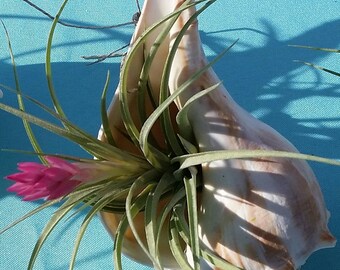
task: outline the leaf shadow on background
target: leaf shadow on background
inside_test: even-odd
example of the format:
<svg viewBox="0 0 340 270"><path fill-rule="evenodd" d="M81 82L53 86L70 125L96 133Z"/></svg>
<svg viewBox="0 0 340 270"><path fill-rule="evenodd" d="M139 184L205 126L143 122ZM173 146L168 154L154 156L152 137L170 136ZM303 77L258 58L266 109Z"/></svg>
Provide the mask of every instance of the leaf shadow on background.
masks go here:
<svg viewBox="0 0 340 270"><path fill-rule="evenodd" d="M224 82L230 93L241 106L252 112L262 109L266 112L260 119L276 129L291 141L302 151L328 157L338 157L340 136L340 130L339 125L323 125L323 122L332 121L339 124L340 118L340 109L337 118L327 119L296 119L286 113L285 108L294 101L316 96L324 96L336 98L340 98L339 84L335 79L325 82L319 71L310 71L315 73L313 82L295 82L299 70L304 69L292 60L298 59L315 63L330 54L288 47L289 44L313 45L334 48L340 45L340 32L334 30L340 28L340 19L319 26L301 34L289 40L278 40L274 27L267 22L264 23L267 38L267 42L264 46L230 53L214 66L215 71ZM118 82L119 64L106 62L90 66L83 62L57 62L52 65L56 90L61 103L69 119L95 136L100 125L99 100L107 71L109 68L113 76L110 90L111 96ZM327 206L333 215L330 221L330 227L336 237L340 238L340 216L340 204L334 184L340 179L335 179L339 172L338 168L317 164L312 165L319 179L321 187L325 194ZM43 64L18 66L18 71L23 92L46 104L50 104L49 96L47 90ZM27 150L28 142L21 121L1 111L0 116L0 148L21 149ZM76 146L38 128L34 128L43 149L47 152L56 152L83 156L84 152ZM311 257L303 270L317 269L327 263L330 269L340 269L340 261L335 259L340 250L340 246L330 250L322 250ZM1 156L2 164L0 171L2 176L14 172L16 162L22 161L25 156L2 152ZM215 33L201 32L202 42L216 53L221 52L229 40L225 39L211 38ZM0 62L0 82L13 87L12 66ZM4 98L0 101L10 105L16 106L15 96L4 91ZM8 181L1 181L0 198L10 195L5 190L9 185ZM125 36L112 35L112 30L108 30L107 35L104 39L120 38L125 41L129 39ZM27 106L28 111L41 116L41 111L33 106ZM222 30L226 37L232 29ZM58 46L71 46L80 44L60 44ZM273 80L280 78L280 83L272 84ZM102 42L100 38L92 42ZM268 94L270 98L260 98ZM328 110L320 105L320 110ZM320 136L311 137L312 133Z"/></svg>
<svg viewBox="0 0 340 270"><path fill-rule="evenodd" d="M267 37L267 43L259 48L250 48L246 51L232 52L215 65L214 69L226 86L233 98L243 107L252 112L262 110L266 112L260 119L277 128L291 140L299 143L302 149L308 149L310 144L318 140L318 147L324 149L329 147L329 143L339 141L340 133L330 128L324 128L318 121L340 121L340 110L337 119L304 119L302 124L299 119L294 119L285 113L285 108L292 102L315 96L320 97L327 97L340 98L339 78L331 75L329 80L324 81L319 71L306 67L294 62L294 60L305 60L309 62L316 62L326 57L338 57L333 54L290 47L287 45L304 44L334 48L338 47L340 43L340 32L335 30L340 28L340 19L319 26L291 39L282 41L278 40L274 26L264 20L264 26ZM202 33L202 39L204 44L217 53L225 47L226 41L221 42L207 33ZM309 71L314 73L313 81L298 81L299 71L304 72ZM309 134L323 135L319 137L329 138L329 142L320 140L316 137L310 138ZM315 120L313 128L302 125ZM336 153L332 153L328 156L337 157ZM225 36L232 30L225 30ZM329 151L324 153L319 154L329 154ZM274 83L274 79L280 79Z"/></svg>
<svg viewBox="0 0 340 270"><path fill-rule="evenodd" d="M58 97L69 119L85 130L96 136L100 121L100 98L108 70L112 73L111 97L108 93L108 104L117 84L120 58L118 60L88 66L89 62L52 62L52 67L54 82ZM52 108L46 81L44 64L20 65L20 57L39 55L45 55L46 46L44 42L40 47L32 49L27 45L25 51L18 53L14 51L20 83L23 93L38 100ZM79 46L93 44L93 54L105 54L112 51L112 40L125 44L129 42L135 26L126 26L118 28L90 30L98 34L76 40L72 39L62 42L54 41L52 50L63 48L79 50L79 60L84 55ZM28 140L21 122L4 112L0 110L0 149L26 150L31 151ZM84 156L84 152L75 145L57 137L50 133L32 125L39 140L46 152L68 153L74 155ZM15 88L12 65L4 64L11 62L8 50L0 54L0 83ZM12 153L0 152L0 156L4 156L5 163L2 168L1 177L15 171L16 163L33 157ZM32 21L37 22L46 22L48 31L51 21L48 17L5 14L0 13L0 17L5 23L9 20L20 20L28 24ZM15 95L4 90L4 98L0 101L17 108L17 103ZM26 111L43 118L46 114L34 105L26 101ZM108 51L104 52L95 51L97 43L107 44ZM91 25L81 21L64 19L65 22L77 25ZM91 31L64 27L69 35L73 31ZM0 189L0 198L8 194L4 188ZM10 185L10 181L0 184L6 187ZM47 120L53 120L50 116ZM52 61L54 61L52 51Z"/></svg>
<svg viewBox="0 0 340 270"><path fill-rule="evenodd" d="M57 39L53 44L53 50L60 48L60 47L69 48L86 44L91 44L102 43L107 42L108 43L114 39L115 41L120 40L125 44L129 42L132 33L135 27L131 25L123 26L122 27L106 29L81 29L69 28L61 26L63 29L72 33L72 31L91 31L91 33L96 33L100 35L100 39L98 36L94 37L91 34L91 38L87 36L83 40L79 40L75 41L71 39L67 42L58 43ZM38 21L47 22L44 26L49 28L52 21L48 18L37 16L28 16L8 14L0 14L0 19L4 21L5 25L7 21L11 20L15 21L16 20L23 21L27 24L29 24L29 21ZM46 48L45 43L43 43L43 46L31 50L29 49L22 53L15 53L15 57L18 59L20 57L30 55L36 53L40 53L45 54ZM85 26L89 25L81 21L73 20L63 20L66 22L72 24L81 26ZM5 57L1 54L0 62L9 59L9 56ZM108 53L111 51L105 52L101 52L95 51L95 54ZM95 27L97 25L90 25ZM80 53L79 58L82 56ZM109 50L113 50L110 47Z"/></svg>
<svg viewBox="0 0 340 270"><path fill-rule="evenodd" d="M308 115L315 113L315 117L303 118L295 118L286 112L286 108L295 102L321 97L334 98L339 105L340 95L340 78L330 75L326 75L318 71L294 62L294 60L301 60L316 63L326 57L338 58L338 55L315 51L294 48L287 45L306 45L330 48L338 48L340 44L340 32L335 29L340 29L340 20L334 20L321 25L288 40L279 40L274 26L263 20L264 30L248 29L229 29L220 31L227 37L229 32L250 30L261 35L265 34L267 42L264 46L254 48L250 47L243 51L233 51L215 65L214 69L227 88L232 97L244 108L250 112L266 112L258 118L276 129L294 144L301 152L339 159L340 145L340 107L329 108L326 104L314 104L305 108ZM336 238L340 238L340 225L339 180L339 168L321 164L311 163L316 174L325 197L326 204L331 213L329 227ZM327 269L340 269L340 261L336 259L340 249L339 245L332 249L325 249L314 253L302 270L311 270L324 268L327 263ZM218 39L214 35L219 33L201 32L202 43L218 54L228 44L235 40ZM313 74L312 81L303 81L298 77L304 72L309 72ZM325 110L324 117L319 117L319 113ZM339 65L333 67L338 69ZM313 109L312 105L318 107ZM330 117L326 116L330 113Z"/></svg>
<svg viewBox="0 0 340 270"><path fill-rule="evenodd" d="M85 62L79 62L77 63L53 63L52 67L55 86L59 100L68 118L80 127L95 136L100 126L100 98L108 70L113 74L118 74L119 70L119 64L111 64L103 63L87 67ZM38 100L44 104L52 107L45 78L43 64L18 66L18 71L20 78L21 86L23 93ZM31 151L30 146L20 119L1 111L0 114L1 121L0 132L0 148ZM53 152L84 156L85 151L81 150L80 147L38 127L32 125L33 129L43 150L49 153ZM0 79L2 83L13 87L12 67L9 65L0 64L0 68L1 72ZM12 159L17 155L16 153L0 152L1 156L5 157L5 164L8 166L2 166L3 173L9 173L15 169L16 163ZM36 106L26 101L26 111L57 124L59 122L51 118L43 111ZM4 90L4 98L0 101L17 108L16 95ZM112 80L110 91L112 97L117 81ZM19 153L21 159L25 157ZM27 159L31 159L31 156L26 156Z"/></svg>

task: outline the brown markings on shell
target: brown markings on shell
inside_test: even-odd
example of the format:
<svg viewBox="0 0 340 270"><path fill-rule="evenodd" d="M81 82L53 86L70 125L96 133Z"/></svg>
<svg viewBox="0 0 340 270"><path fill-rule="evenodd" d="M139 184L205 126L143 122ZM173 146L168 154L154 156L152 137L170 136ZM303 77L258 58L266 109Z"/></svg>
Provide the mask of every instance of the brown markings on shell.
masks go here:
<svg viewBox="0 0 340 270"><path fill-rule="evenodd" d="M255 235L261 246L266 256L264 259L273 259L273 262L269 262L266 260L262 260L259 255L260 247L248 246L245 251L248 258L258 262L258 264L262 264L266 265L270 264L275 269L294 269L288 252L284 247L281 238L276 235L275 232L270 232L262 230L261 228L251 224L251 223L244 220L242 227L243 226L247 226L246 229L250 231L254 235ZM234 264L239 267L244 268L245 266L240 256L237 256L237 250L230 251L227 247L220 243L220 239L225 239L223 232L220 225L221 220L216 226L214 230L215 233L214 238L215 240L210 241L212 245L214 242L213 250L219 255L226 260ZM252 201L248 201L245 197L245 202L249 204L257 204ZM248 185L251 186L250 181L247 181ZM219 216L223 216L222 212ZM230 217L230 213L226 215ZM235 247L236 249L237 245L236 243Z"/></svg>
<svg viewBox="0 0 340 270"><path fill-rule="evenodd" d="M322 195L314 179L312 173L303 175L296 166L302 166L302 171L306 172L304 161L284 159L257 158L247 162L254 162L261 163L262 172L273 173L273 169L278 165L277 171L280 172L280 167L287 166L292 169L283 168L281 172L290 171L291 176L287 179L282 176L282 180L286 180L286 188L289 187L291 193L296 195L292 197L294 203L290 208L292 211L293 219L297 224L289 224L295 226L305 238L305 246L298 255L302 257L306 257L314 250L321 238L323 242L331 243L335 240L328 232L326 224L319 222L325 220L324 211L320 205L323 205L322 199ZM247 253L248 257L265 265L272 265L273 269L288 270L295 269L293 261L285 247L285 243L279 238L274 225L273 232L262 231L259 227L254 226L250 228L254 235L257 235L258 239L261 243L267 258L273 258L272 262L263 261L259 260L255 250L253 252L249 249ZM260 137L255 132L254 136L247 137L247 127L240 126L236 116L224 108L224 113L219 115L223 120L228 130L228 135L234 142L235 149L248 149L285 150L280 144L278 149L273 146L263 144ZM265 200L259 196L255 197L252 191L254 188L251 183L251 172L248 171L245 164L243 170L246 181L248 191L243 198L246 202L266 209ZM244 267L240 258L239 260L229 257L227 248L219 243L219 239L224 239L218 224L214 231L215 236L211 243L215 243L214 250L225 259L230 261L239 267ZM207 95L201 102L210 102L209 106L214 106L218 108L219 104L217 103ZM273 134L271 142L280 139ZM325 228L318 228L315 224L319 224ZM307 180L308 176L312 177L311 181ZM251 140L256 137L258 142ZM305 190L306 194L300 194ZM315 232L315 229L319 229L319 232Z"/></svg>
<svg viewBox="0 0 340 270"><path fill-rule="evenodd" d="M324 241L330 243L335 239L329 234L325 223L319 221L324 221L325 217L319 216L324 212L319 207L318 202L313 195L318 194L311 190L309 185L304 176L299 174L299 170L294 166L292 161L285 159L283 164L279 163L275 160L261 159L256 159L247 162L252 162L263 163L265 168L270 172L274 165L283 166L291 166L290 173L294 175L286 181L296 181L297 185L292 187L290 182L286 183L291 190L286 193L293 192L297 198L292 197L292 199L296 199L291 207L293 216L293 220L297 223L292 225L304 235L305 241L305 246L299 255L303 258L309 255L315 248L318 244L320 238ZM285 245L279 237L273 226L273 232L263 231L260 227L248 225L247 229L251 231L258 239L262 244L266 258L272 258L278 261L271 263L259 260L257 254L249 249L247 253L248 257L263 264L273 266L273 269L295 269L292 258L290 258L289 251L285 249ZM232 262L239 267L244 267L240 258L230 257L227 247L220 243L220 239L224 238L220 227L221 221L214 228L215 236L210 242L213 246L214 251L225 259ZM249 204L255 205L262 208L267 209L265 200L251 192L254 188L251 183L251 174L245 166L243 171L246 178L248 192L244 193L244 200ZM299 196L298 192L306 191L307 194ZM280 176L277 181L285 181L284 177L280 180ZM324 228L314 225L318 224L325 227ZM225 215L220 212L219 217ZM316 228L320 232L315 232ZM312 188L318 188L313 185ZM300 212L305 210L307 212Z"/></svg>
<svg viewBox="0 0 340 270"><path fill-rule="evenodd" d="M230 108L224 107L226 103L220 104L218 98L214 99L209 95L196 102L212 102L211 106L218 108L219 113L228 129L228 134L235 140L236 146L243 145L244 149L249 149L249 146L256 148L263 145L262 137L245 131L248 127L241 126L238 122ZM261 230L261 228L254 225L248 225L254 234L258 236L265 249L268 254L280 254L278 258L282 261L286 260L286 264L277 269L284 270L289 270L294 269L290 256L287 255L288 251L283 248L282 239L278 238L274 232L269 232ZM178 85L183 82L195 71L204 66L204 60L200 59L200 64L193 60L194 65L190 66L186 65L186 62L190 64L192 59L188 59L185 51L179 48L178 53L180 53L180 61L184 67L178 77ZM285 142L281 143L275 133L268 132L260 125L255 127L258 130L255 132L263 132L262 136L265 136L265 143L267 143L271 146L276 144L278 150L290 150L294 149ZM226 253L225 247L218 242L218 239L222 239L222 233L220 228L216 229L215 239L215 248L218 254L222 254ZM304 208L314 209L318 206L315 201L305 198L305 199L297 202L297 209ZM320 239L309 239L311 242L319 240L326 241L333 241L334 239L325 228L321 230ZM272 165L271 162L275 162L275 160L265 159L255 159L254 162L257 160L263 162L263 169L269 172ZM209 87L209 78L207 81L207 85L201 83L202 81L194 87L193 92L188 92L188 97L202 89ZM250 185L250 180L247 181L248 187L247 197L255 194L251 194L252 187ZM127 233L125 238L135 243L133 235L131 237L131 232ZM250 256L255 257L252 259L259 260L256 256L256 250L250 250ZM265 204L259 198L254 197L253 200L258 200L249 203ZM317 221L321 218L317 213L313 218L310 224ZM183 26L185 22L181 15L177 26ZM297 210L292 214L296 217L304 216ZM157 126L153 130L153 134L158 135L160 130ZM304 185L301 189L311 188L305 182ZM224 101L228 98L220 93L218 97L224 96ZM252 139L258 137L253 144ZM131 106L133 107L135 103L131 102ZM245 137L246 134L252 137ZM115 136L119 138L119 134ZM306 227L308 231L308 223ZM191 27L195 26L194 23ZM120 126L119 128L125 128ZM302 174L298 178L303 176ZM307 250L303 252L309 252ZM161 144L162 141L158 142Z"/></svg>

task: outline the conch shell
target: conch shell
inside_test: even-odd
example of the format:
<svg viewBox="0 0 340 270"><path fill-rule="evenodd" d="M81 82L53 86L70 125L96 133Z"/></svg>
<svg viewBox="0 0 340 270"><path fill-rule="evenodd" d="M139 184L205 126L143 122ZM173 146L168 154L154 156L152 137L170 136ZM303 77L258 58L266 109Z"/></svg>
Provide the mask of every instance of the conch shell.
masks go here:
<svg viewBox="0 0 340 270"><path fill-rule="evenodd" d="M144 32L148 28L176 9L176 6L181 4L176 1L165 1L145 0L136 28L131 40L130 45L132 46L136 41ZM119 85L109 107L108 114L109 123L112 133L113 139L119 143L118 147L134 154L140 154L140 150L124 135L125 127L122 120L119 99ZM145 54L149 52L155 40L162 28L161 27L149 35L143 46L134 57L133 69L129 69L129 74L128 89L132 90L129 96L129 108L137 108L137 93L133 91L137 88ZM158 98L161 78L159 75L164 66L169 49L169 38L161 44L156 56L157 60L152 63L149 78L155 97ZM138 262L148 265L152 265L150 260L145 254L136 241L132 231L129 229L125 234L123 245L123 253ZM179 269L176 261L171 252L167 241L161 241L159 248L161 256L161 260L163 268L175 269ZM102 212L100 215L105 226L109 233L114 237L122 216L121 214ZM144 215L140 212L135 219L136 224L140 224L137 228L139 235L143 236L145 233ZM138 122L139 117L137 111L131 110L133 119ZM101 129L98 136L100 140L106 141L103 130ZM158 135L160 131L159 124L156 123L153 133ZM151 113L152 109L151 103L147 103L146 107L150 109L147 113ZM167 235L167 228L164 228L164 235ZM173 104L171 110L177 110ZM146 102L150 102L147 98ZM156 141L158 136L155 136Z"/></svg>
<svg viewBox="0 0 340 270"><path fill-rule="evenodd" d="M199 232L202 243L214 253L239 268L250 270L281 270L298 269L316 249L335 246L335 240L327 228L329 215L326 209L321 191L313 172L305 161L296 159L262 157L261 158L235 159L214 161L202 164L203 187L199 209ZM219 150L275 150L297 152L296 148L280 134L245 111L233 100L221 83L217 88L197 100L191 105L188 116L199 152ZM179 86L196 72L208 64L201 46L197 21L194 21L187 30L178 47L171 69L169 85L170 93L175 93ZM158 94L160 79L166 58L179 32L195 11L195 7L191 7L183 11L169 33L167 38L162 44L151 67L150 80L154 93ZM131 44L151 25L179 7L185 1L177 0L146 0L138 23ZM117 90L109 110L109 118L114 138L120 142L120 147L138 155L138 149L121 134L125 128L121 120ZM220 82L214 71L210 68L183 93L175 102L179 111L191 96ZM146 39L143 50L139 51L134 61L134 69L130 71L129 89L136 89L145 53L149 51L160 29ZM127 232L124 250L129 256L143 263L148 261L138 247L131 233ZM119 214L102 213L103 220L113 235L120 218ZM177 268L177 264L166 246L161 246L163 267ZM143 217L140 213L140 232L144 229ZM130 99L132 107L136 102L132 93ZM105 139L101 132L98 138ZM157 135L157 125L153 131ZM133 117L138 118L137 111ZM171 111L177 111L173 106Z"/></svg>

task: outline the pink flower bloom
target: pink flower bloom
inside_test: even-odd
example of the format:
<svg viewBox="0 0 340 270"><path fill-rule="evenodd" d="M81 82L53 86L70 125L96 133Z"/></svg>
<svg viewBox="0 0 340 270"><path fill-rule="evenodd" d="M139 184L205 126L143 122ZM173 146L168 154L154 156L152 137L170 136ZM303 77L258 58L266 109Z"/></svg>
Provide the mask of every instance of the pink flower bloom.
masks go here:
<svg viewBox="0 0 340 270"><path fill-rule="evenodd" d="M31 201L43 198L49 200L56 199L68 194L71 192L81 183L88 180L86 172L83 168L76 165L79 163L71 163L59 158L48 156L50 157L45 157L49 164L45 165L33 162L23 162L18 164L18 169L20 172L8 176L5 178L16 182L8 188L8 191L17 193L18 195L23 196L23 200ZM81 174L82 179L78 178Z"/></svg>

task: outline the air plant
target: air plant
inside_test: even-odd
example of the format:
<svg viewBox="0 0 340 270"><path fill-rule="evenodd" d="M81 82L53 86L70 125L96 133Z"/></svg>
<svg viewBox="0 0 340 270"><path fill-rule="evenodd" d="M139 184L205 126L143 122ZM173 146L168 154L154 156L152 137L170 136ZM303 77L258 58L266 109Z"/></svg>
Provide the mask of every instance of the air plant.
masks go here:
<svg viewBox="0 0 340 270"><path fill-rule="evenodd" d="M253 117L234 102L212 69L212 65L231 49L234 44L227 48L210 63L205 58L199 37L197 17L216 0L183 1L179 0L146 0L128 51L122 63L119 84L108 111L106 107L106 95L110 79L108 74L102 97L101 109L102 125L97 139L68 121L59 103L53 85L51 69L51 46L57 21L68 1L65 0L53 22L48 42L46 63L47 79L55 111L22 93L18 85L16 91L19 102L19 109L0 103L1 109L21 118L37 155L41 158L42 164L27 162L18 165L21 172L6 177L16 183L9 189L28 200L45 199L45 203L2 231L2 233L22 220L55 203L64 202L46 225L33 251L28 269L32 269L42 245L58 223L77 206L77 211L89 209L77 235L70 264L73 269L81 240L91 219L99 213L114 239L114 269L122 269L121 258L122 252L142 263L151 265L156 269L198 269L205 267L212 269L297 269L315 249L334 246L335 242L327 227L328 215L316 178L305 160L340 165L339 161L299 153L288 141L271 128ZM32 123L74 142L93 156L94 160L43 153L30 127ZM23 105L25 99L36 104L58 120L62 126L49 123L26 112Z"/></svg>

